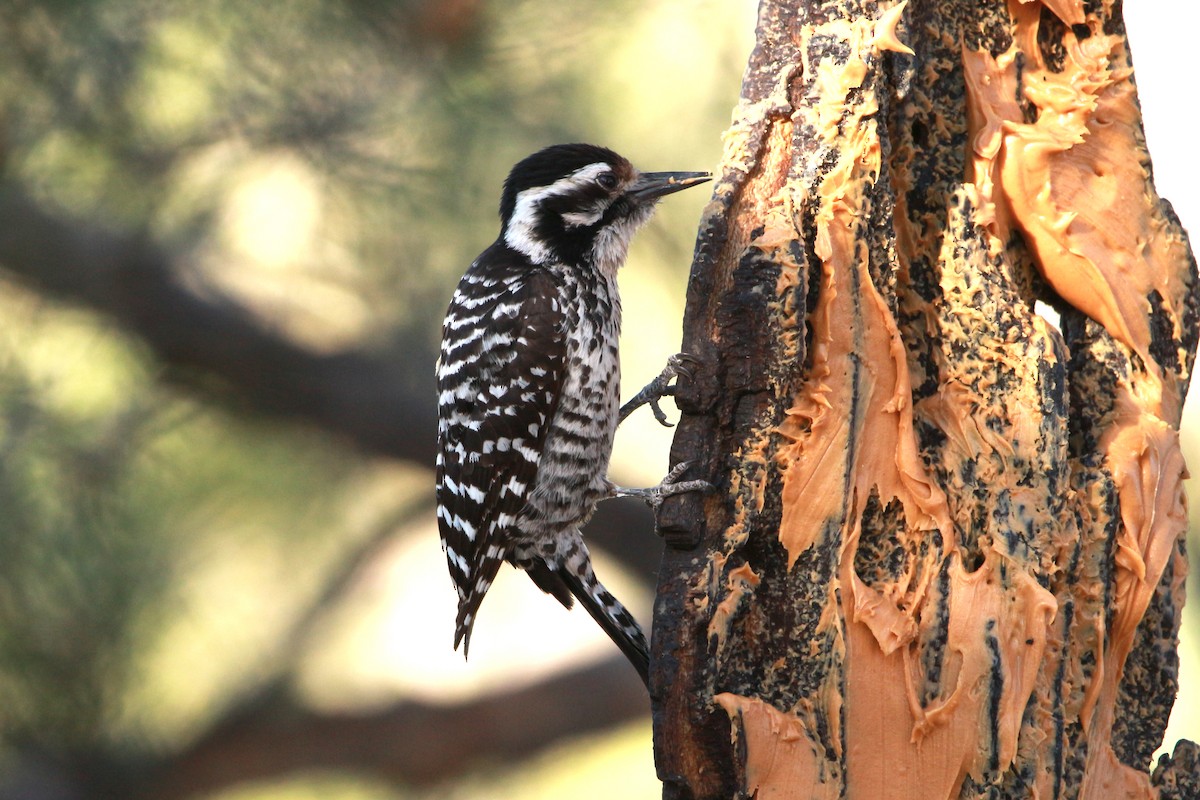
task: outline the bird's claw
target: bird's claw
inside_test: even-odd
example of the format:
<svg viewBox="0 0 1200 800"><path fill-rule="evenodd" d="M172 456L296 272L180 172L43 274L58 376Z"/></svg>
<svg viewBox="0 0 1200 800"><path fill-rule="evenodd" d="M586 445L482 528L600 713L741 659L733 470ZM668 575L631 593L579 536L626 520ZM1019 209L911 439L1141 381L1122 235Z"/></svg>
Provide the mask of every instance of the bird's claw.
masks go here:
<svg viewBox="0 0 1200 800"><path fill-rule="evenodd" d="M652 412L657 422L664 427L673 427L673 423L669 421L667 416L660 406L659 401L663 396L674 396L674 387L668 386L663 388L659 396L648 400Z"/></svg>
<svg viewBox="0 0 1200 800"><path fill-rule="evenodd" d="M713 490L713 485L703 480L677 481L693 464L689 460L677 464L657 486L642 489L614 487L614 495L636 497L643 499L656 512L665 499L674 495L697 491L706 492Z"/></svg>
<svg viewBox="0 0 1200 800"><path fill-rule="evenodd" d="M656 420L665 427L673 427L659 404L660 398L675 395L675 387L669 384L677 376L682 376L691 381L694 377L693 368L701 363L699 358L686 353L679 353L669 357L666 366L659 375L620 408L619 423L624 421L634 410L643 405L649 404Z"/></svg>
<svg viewBox="0 0 1200 800"><path fill-rule="evenodd" d="M688 353L680 352L669 357L667 361L667 369L673 369L675 374L683 376L692 381L695 377L694 368L699 367L702 363L700 358L694 355Z"/></svg>

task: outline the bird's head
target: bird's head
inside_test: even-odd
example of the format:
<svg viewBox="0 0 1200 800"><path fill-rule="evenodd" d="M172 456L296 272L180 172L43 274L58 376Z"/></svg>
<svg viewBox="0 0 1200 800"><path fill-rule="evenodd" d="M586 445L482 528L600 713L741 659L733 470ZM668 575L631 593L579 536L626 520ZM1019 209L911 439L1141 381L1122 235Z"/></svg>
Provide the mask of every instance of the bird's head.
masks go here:
<svg viewBox="0 0 1200 800"><path fill-rule="evenodd" d="M650 218L657 200L665 195L709 180L711 176L703 172L640 173L628 160L606 148L583 144L569 144L550 146L516 163L505 182L500 209L503 237L508 246L525 254L536 263L560 262L591 265L599 269L615 271L623 263L632 235Z"/></svg>

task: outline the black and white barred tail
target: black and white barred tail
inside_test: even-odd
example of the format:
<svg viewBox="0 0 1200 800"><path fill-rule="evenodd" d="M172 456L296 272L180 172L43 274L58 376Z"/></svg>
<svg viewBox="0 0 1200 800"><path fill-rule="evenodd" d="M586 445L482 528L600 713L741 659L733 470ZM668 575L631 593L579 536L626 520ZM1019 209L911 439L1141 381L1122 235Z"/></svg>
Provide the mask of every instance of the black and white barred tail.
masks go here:
<svg viewBox="0 0 1200 800"><path fill-rule="evenodd" d="M571 592L616 645L635 668L645 685L649 685L649 648L643 631L629 611L597 579L592 568L586 547L580 542L581 558L573 562L570 558L561 573Z"/></svg>
<svg viewBox="0 0 1200 800"><path fill-rule="evenodd" d="M648 643L640 626L632 615L616 597L603 586L594 573L588 549L580 537L575 536L560 558L550 561L535 558L515 559L514 565L526 570L533 582L545 592L554 596L568 609L572 607L572 598L578 599L580 604L599 625L635 668L644 683L648 684L649 658Z"/></svg>

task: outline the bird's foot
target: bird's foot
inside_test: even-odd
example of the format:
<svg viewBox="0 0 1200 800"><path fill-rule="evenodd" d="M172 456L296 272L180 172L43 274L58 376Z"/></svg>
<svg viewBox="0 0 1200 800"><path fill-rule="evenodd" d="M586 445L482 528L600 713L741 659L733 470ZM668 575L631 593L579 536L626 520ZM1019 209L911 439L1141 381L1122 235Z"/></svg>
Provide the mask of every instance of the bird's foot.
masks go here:
<svg viewBox="0 0 1200 800"><path fill-rule="evenodd" d="M618 424L622 422L634 411L643 405L649 404L657 422L666 427L673 427L660 407L659 401L662 397L675 395L675 387L669 384L676 376L683 375L689 379L693 377L692 368L701 362L697 357L684 353L678 353L668 358L666 366L661 373L621 407Z"/></svg>
<svg viewBox="0 0 1200 800"><path fill-rule="evenodd" d="M678 463L657 486L646 488L629 488L617 486L613 486L613 497L637 497L643 499L652 509L657 510L666 498L678 494L696 491L705 492L713 490L713 486L705 480L676 481L690 467L692 462L685 462Z"/></svg>

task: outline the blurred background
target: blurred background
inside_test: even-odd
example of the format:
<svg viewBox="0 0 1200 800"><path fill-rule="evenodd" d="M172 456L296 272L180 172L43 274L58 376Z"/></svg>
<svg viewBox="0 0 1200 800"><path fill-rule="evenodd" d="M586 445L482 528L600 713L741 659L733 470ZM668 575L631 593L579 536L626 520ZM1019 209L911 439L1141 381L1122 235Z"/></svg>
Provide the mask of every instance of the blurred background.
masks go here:
<svg viewBox="0 0 1200 800"><path fill-rule="evenodd" d="M294 0L274 2L117 0L0 3L0 512L0 798L191 797L249 800L460 798L658 798L644 690L587 617L567 613L514 571L503 570L484 607L467 665L451 648L455 604L432 514L433 365L444 307L463 268L496 236L499 186L512 163L544 145L573 140L608 145L646 169L715 169L753 36L754 2L706 0ZM672 196L636 242L621 280L626 315L622 355L628 387L641 386L677 348L691 244L706 192ZM1200 225L1195 159L1185 142L1195 108L1179 99L1178 60L1199 20L1191 3L1132 3L1127 15L1159 190L1191 226ZM598 529L600 576L648 625L657 542L624 532L649 520L633 501L607 504ZM671 433L639 413L619 432L612 474L628 485L653 485L665 471ZM1185 628L1182 708L1200 708L1195 580ZM1200 723L1177 713L1167 737L1200 739ZM1200 464L1199 428L1190 418L1183 431L1190 464Z"/></svg>

